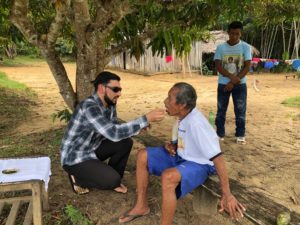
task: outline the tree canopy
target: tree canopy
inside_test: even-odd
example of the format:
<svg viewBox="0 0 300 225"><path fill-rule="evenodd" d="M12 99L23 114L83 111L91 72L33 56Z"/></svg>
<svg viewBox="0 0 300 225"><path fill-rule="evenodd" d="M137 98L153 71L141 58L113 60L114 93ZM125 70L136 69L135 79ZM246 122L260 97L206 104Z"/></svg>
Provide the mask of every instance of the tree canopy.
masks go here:
<svg viewBox="0 0 300 225"><path fill-rule="evenodd" d="M173 47L179 56L185 54L190 50L192 41L207 37L207 31L214 27L224 26L231 20L241 20L254 26L247 26L251 29L263 26L265 20L275 22L275 13L279 21L292 21L300 15L296 5L296 1L288 0L261 1L255 0L189 0L183 1L173 0L53 0L14 0L10 10L11 20L29 42L39 48L46 59L65 101L70 108L74 109L77 103L89 95L93 91L90 82L100 72L104 69L114 55L130 50L131 55L138 59L144 52L145 48L151 47L153 54L162 54L170 52ZM56 46L62 40L67 41L75 53L77 66L76 75L76 87L72 87ZM145 40L149 40L145 46Z"/></svg>

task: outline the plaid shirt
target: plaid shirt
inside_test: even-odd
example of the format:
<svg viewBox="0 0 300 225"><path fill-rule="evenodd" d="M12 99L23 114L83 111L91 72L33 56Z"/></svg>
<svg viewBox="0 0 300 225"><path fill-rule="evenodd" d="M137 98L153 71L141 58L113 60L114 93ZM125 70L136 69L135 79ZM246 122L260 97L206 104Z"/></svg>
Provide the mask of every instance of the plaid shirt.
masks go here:
<svg viewBox="0 0 300 225"><path fill-rule="evenodd" d="M118 123L116 109L114 105L109 108L105 108L98 95L95 93L79 104L72 116L64 135L61 146L61 165L73 165L88 160L97 159L95 151L104 139L108 139L112 141L117 142L121 140L132 136L138 134L141 129L149 125L145 116L142 116L134 120L121 124Z"/></svg>

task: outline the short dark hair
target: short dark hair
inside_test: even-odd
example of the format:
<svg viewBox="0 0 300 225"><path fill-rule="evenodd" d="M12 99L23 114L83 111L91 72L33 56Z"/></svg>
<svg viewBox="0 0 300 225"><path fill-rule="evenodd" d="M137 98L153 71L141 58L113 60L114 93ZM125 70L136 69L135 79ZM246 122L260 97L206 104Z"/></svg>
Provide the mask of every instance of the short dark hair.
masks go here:
<svg viewBox="0 0 300 225"><path fill-rule="evenodd" d="M228 31L230 31L230 29L239 29L243 30L243 24L239 21L235 21L231 22L228 26Z"/></svg>
<svg viewBox="0 0 300 225"><path fill-rule="evenodd" d="M112 80L116 80L119 81L121 80L119 76L113 73L107 71L103 71L99 73L94 81L91 81L91 84L92 82L95 88L95 90L96 92L99 84L105 85L109 83L111 79Z"/></svg>
<svg viewBox="0 0 300 225"><path fill-rule="evenodd" d="M173 88L178 88L179 90L176 97L176 103L179 104L186 104L186 109L191 109L195 108L197 99L197 96L196 91L193 86L187 83L183 82L179 82L179 83L174 84Z"/></svg>

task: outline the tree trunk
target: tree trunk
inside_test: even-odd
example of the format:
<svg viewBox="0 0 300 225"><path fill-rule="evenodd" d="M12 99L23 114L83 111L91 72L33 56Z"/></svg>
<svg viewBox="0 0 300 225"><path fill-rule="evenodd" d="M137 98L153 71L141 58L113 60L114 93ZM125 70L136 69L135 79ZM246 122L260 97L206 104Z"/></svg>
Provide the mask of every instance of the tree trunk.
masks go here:
<svg viewBox="0 0 300 225"><path fill-rule="evenodd" d="M282 34L283 48L283 52L286 52L285 35L284 24L283 20L281 26L282 30Z"/></svg>
<svg viewBox="0 0 300 225"><path fill-rule="evenodd" d="M293 31L292 33L293 29L293 23L291 23L291 27L289 39L288 45L287 49L289 53L289 57L290 55L290 50L292 37Z"/></svg>
<svg viewBox="0 0 300 225"><path fill-rule="evenodd" d="M277 34L278 29L278 25L277 24L274 28L273 26L272 34L270 38L270 43L268 58L271 58L274 47L274 45Z"/></svg>
<svg viewBox="0 0 300 225"><path fill-rule="evenodd" d="M55 79L60 91L60 93L68 107L73 111L76 106L77 102L76 95L69 79L67 75L67 73L64 66L61 61L59 57L56 53L54 49L47 49L41 52L43 53L43 54Z"/></svg>
<svg viewBox="0 0 300 225"><path fill-rule="evenodd" d="M295 35L294 42L294 46L293 51L292 58L296 58L296 60L299 56L298 52L299 48L300 40L299 42L300 32L298 32L299 26L300 28L299 24L296 24L298 23L294 20L293 22L294 26L294 31Z"/></svg>

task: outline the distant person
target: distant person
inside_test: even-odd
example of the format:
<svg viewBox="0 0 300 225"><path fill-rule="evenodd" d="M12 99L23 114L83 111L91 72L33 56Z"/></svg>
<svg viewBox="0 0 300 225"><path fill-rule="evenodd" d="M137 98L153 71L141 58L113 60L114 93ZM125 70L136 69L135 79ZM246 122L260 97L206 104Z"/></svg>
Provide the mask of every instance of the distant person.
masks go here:
<svg viewBox="0 0 300 225"><path fill-rule="evenodd" d="M68 125L63 138L61 146L61 163L64 169L69 175L73 190L79 194L84 194L88 192L90 188L114 190L123 193L127 193L127 188L121 181L133 143L131 136L135 135L148 126L150 122L159 121L163 119L165 113L163 109L156 109L134 120L122 124L118 122L116 107L117 101L121 94L120 77L113 73L105 71L99 74L93 82L95 90L94 94L83 101L78 105ZM107 164L104 160L109 159Z"/></svg>
<svg viewBox="0 0 300 225"><path fill-rule="evenodd" d="M170 89L167 97L164 102L168 114L178 118L176 134L171 137L178 137L171 142L166 143L165 146L157 147L149 147L138 152L136 165L137 198L134 207L119 218L119 223L126 223L140 217L148 215L150 211L147 198L147 191L149 180L149 174L161 176L162 196L162 204L161 208L162 212L160 225L168 225L172 224L176 208L177 199L181 198L205 182L209 175L217 173L219 177L222 194L220 202L221 211L226 210L233 219L238 219L243 216L244 206L237 201L230 191L228 175L216 133L205 117L196 107L197 96L194 88L189 84L183 83L177 83Z"/></svg>
<svg viewBox="0 0 300 225"><path fill-rule="evenodd" d="M237 143L246 144L245 133L246 116L247 94L246 75L249 71L252 57L251 54L251 46L239 39L241 38L243 27L242 22L234 21L228 27L229 40L228 41L217 46L216 52L214 58L217 70L219 74L218 84L217 107L217 113L215 123L218 135L220 140L224 140L225 134L225 128L226 114L230 97L231 94L233 99L236 127L235 134ZM237 65L241 65L240 71L239 69L236 75L224 67L230 57L237 61Z"/></svg>

